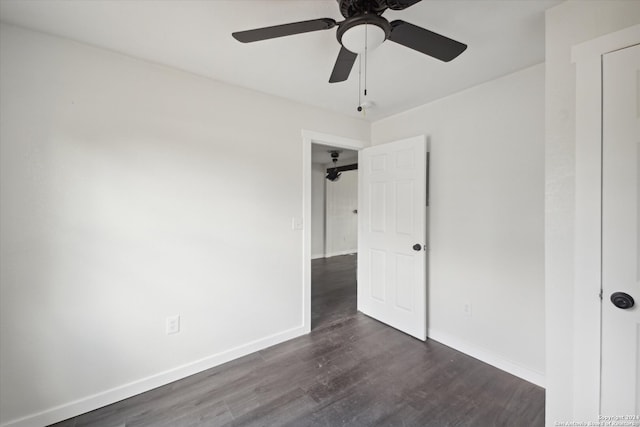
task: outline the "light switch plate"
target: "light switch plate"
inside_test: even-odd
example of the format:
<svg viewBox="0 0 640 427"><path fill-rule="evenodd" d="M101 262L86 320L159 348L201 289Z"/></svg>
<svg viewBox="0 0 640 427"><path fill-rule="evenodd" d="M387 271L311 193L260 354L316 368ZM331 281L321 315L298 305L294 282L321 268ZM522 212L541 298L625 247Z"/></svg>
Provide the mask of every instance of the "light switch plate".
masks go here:
<svg viewBox="0 0 640 427"><path fill-rule="evenodd" d="M166 334L168 335L172 334L176 334L180 332L180 316L178 315L173 315L175 316L170 316L166 318Z"/></svg>
<svg viewBox="0 0 640 427"><path fill-rule="evenodd" d="M298 217L294 217L293 219L292 217L292 229L295 230L302 230L303 228L303 222L302 218Z"/></svg>

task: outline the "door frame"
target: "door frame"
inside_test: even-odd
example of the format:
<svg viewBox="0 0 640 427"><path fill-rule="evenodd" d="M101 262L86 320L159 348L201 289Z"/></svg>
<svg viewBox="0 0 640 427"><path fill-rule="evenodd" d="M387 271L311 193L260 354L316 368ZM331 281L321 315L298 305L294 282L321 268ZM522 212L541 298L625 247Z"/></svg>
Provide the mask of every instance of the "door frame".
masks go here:
<svg viewBox="0 0 640 427"><path fill-rule="evenodd" d="M352 150L358 151L370 145L368 142L302 129L302 138L303 186L303 215L302 222L303 226L302 253L302 326L305 334L311 332L311 215L312 179L312 144L314 143Z"/></svg>
<svg viewBox="0 0 640 427"><path fill-rule="evenodd" d="M573 311L574 315L573 346L573 414L583 419L597 419L600 413L601 337L601 304L602 204L602 63L605 54L640 43L640 24L599 37L572 47L571 58L576 70L576 113L575 191L574 270L574 292Z"/></svg>

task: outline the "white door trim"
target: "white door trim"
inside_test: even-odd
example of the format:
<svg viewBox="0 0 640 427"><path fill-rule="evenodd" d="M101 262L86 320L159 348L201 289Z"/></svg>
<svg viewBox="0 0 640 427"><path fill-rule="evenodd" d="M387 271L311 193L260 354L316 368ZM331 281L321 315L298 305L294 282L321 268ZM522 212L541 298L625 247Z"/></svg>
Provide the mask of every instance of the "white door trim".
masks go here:
<svg viewBox="0 0 640 427"><path fill-rule="evenodd" d="M326 145L353 150L360 150L370 145L368 142L327 134L302 129L303 177L303 225L302 272L303 276L302 281L303 285L302 300L302 324L303 330L307 333L311 331L311 195L312 189L311 185L312 161L312 143L316 143Z"/></svg>
<svg viewBox="0 0 640 427"><path fill-rule="evenodd" d="M573 414L580 419L598 419L600 406L600 392L601 300L599 296L601 287L601 205L602 181L602 56L607 53L640 43L640 25L636 25L577 45L572 48L572 62L576 64L576 108L575 209L574 272L574 293L573 306L574 310L573 361Z"/></svg>

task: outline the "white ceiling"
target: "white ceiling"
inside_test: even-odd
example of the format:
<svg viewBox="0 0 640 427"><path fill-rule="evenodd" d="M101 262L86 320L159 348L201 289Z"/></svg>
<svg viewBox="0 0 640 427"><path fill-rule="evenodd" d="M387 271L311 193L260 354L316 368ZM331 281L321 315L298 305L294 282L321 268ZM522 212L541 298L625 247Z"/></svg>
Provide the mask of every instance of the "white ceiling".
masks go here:
<svg viewBox="0 0 640 427"><path fill-rule="evenodd" d="M312 162L322 164L328 164L332 162L330 151L336 150L340 152L339 157L339 165L341 165L353 163L357 163L358 151L322 145L313 143L312 146Z"/></svg>
<svg viewBox="0 0 640 427"><path fill-rule="evenodd" d="M334 29L247 44L238 43L230 35L235 31L325 17L342 20L336 0L80 0L1 0L0 5L0 20L77 40L233 84L367 120L375 120L403 111L540 62L544 61L544 10L560 2L556 0L425 0L403 11L387 10L383 16L389 20L402 19L470 45L461 56L449 63L441 62L389 41L368 54L368 98L377 105L364 116L356 111L358 103L358 81L357 62L347 82L332 84L328 82L339 48Z"/></svg>

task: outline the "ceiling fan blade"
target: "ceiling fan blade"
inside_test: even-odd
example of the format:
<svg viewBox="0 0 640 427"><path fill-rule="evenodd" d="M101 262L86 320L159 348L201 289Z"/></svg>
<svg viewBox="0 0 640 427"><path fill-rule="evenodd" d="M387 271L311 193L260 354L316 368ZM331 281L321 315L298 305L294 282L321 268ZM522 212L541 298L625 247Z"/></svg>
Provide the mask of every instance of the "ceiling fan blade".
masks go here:
<svg viewBox="0 0 640 427"><path fill-rule="evenodd" d="M317 19L279 25L250 30L231 33L235 39L241 42L246 43L264 40L297 34L333 28L337 25L336 21L330 18Z"/></svg>
<svg viewBox="0 0 640 427"><path fill-rule="evenodd" d="M442 61L448 62L460 55L467 47L467 45L420 27L401 20L391 21L391 32L389 40L433 57Z"/></svg>
<svg viewBox="0 0 640 427"><path fill-rule="evenodd" d="M339 53L331 75L328 83L332 83L341 82L347 80L355 62L358 55L342 47Z"/></svg>

